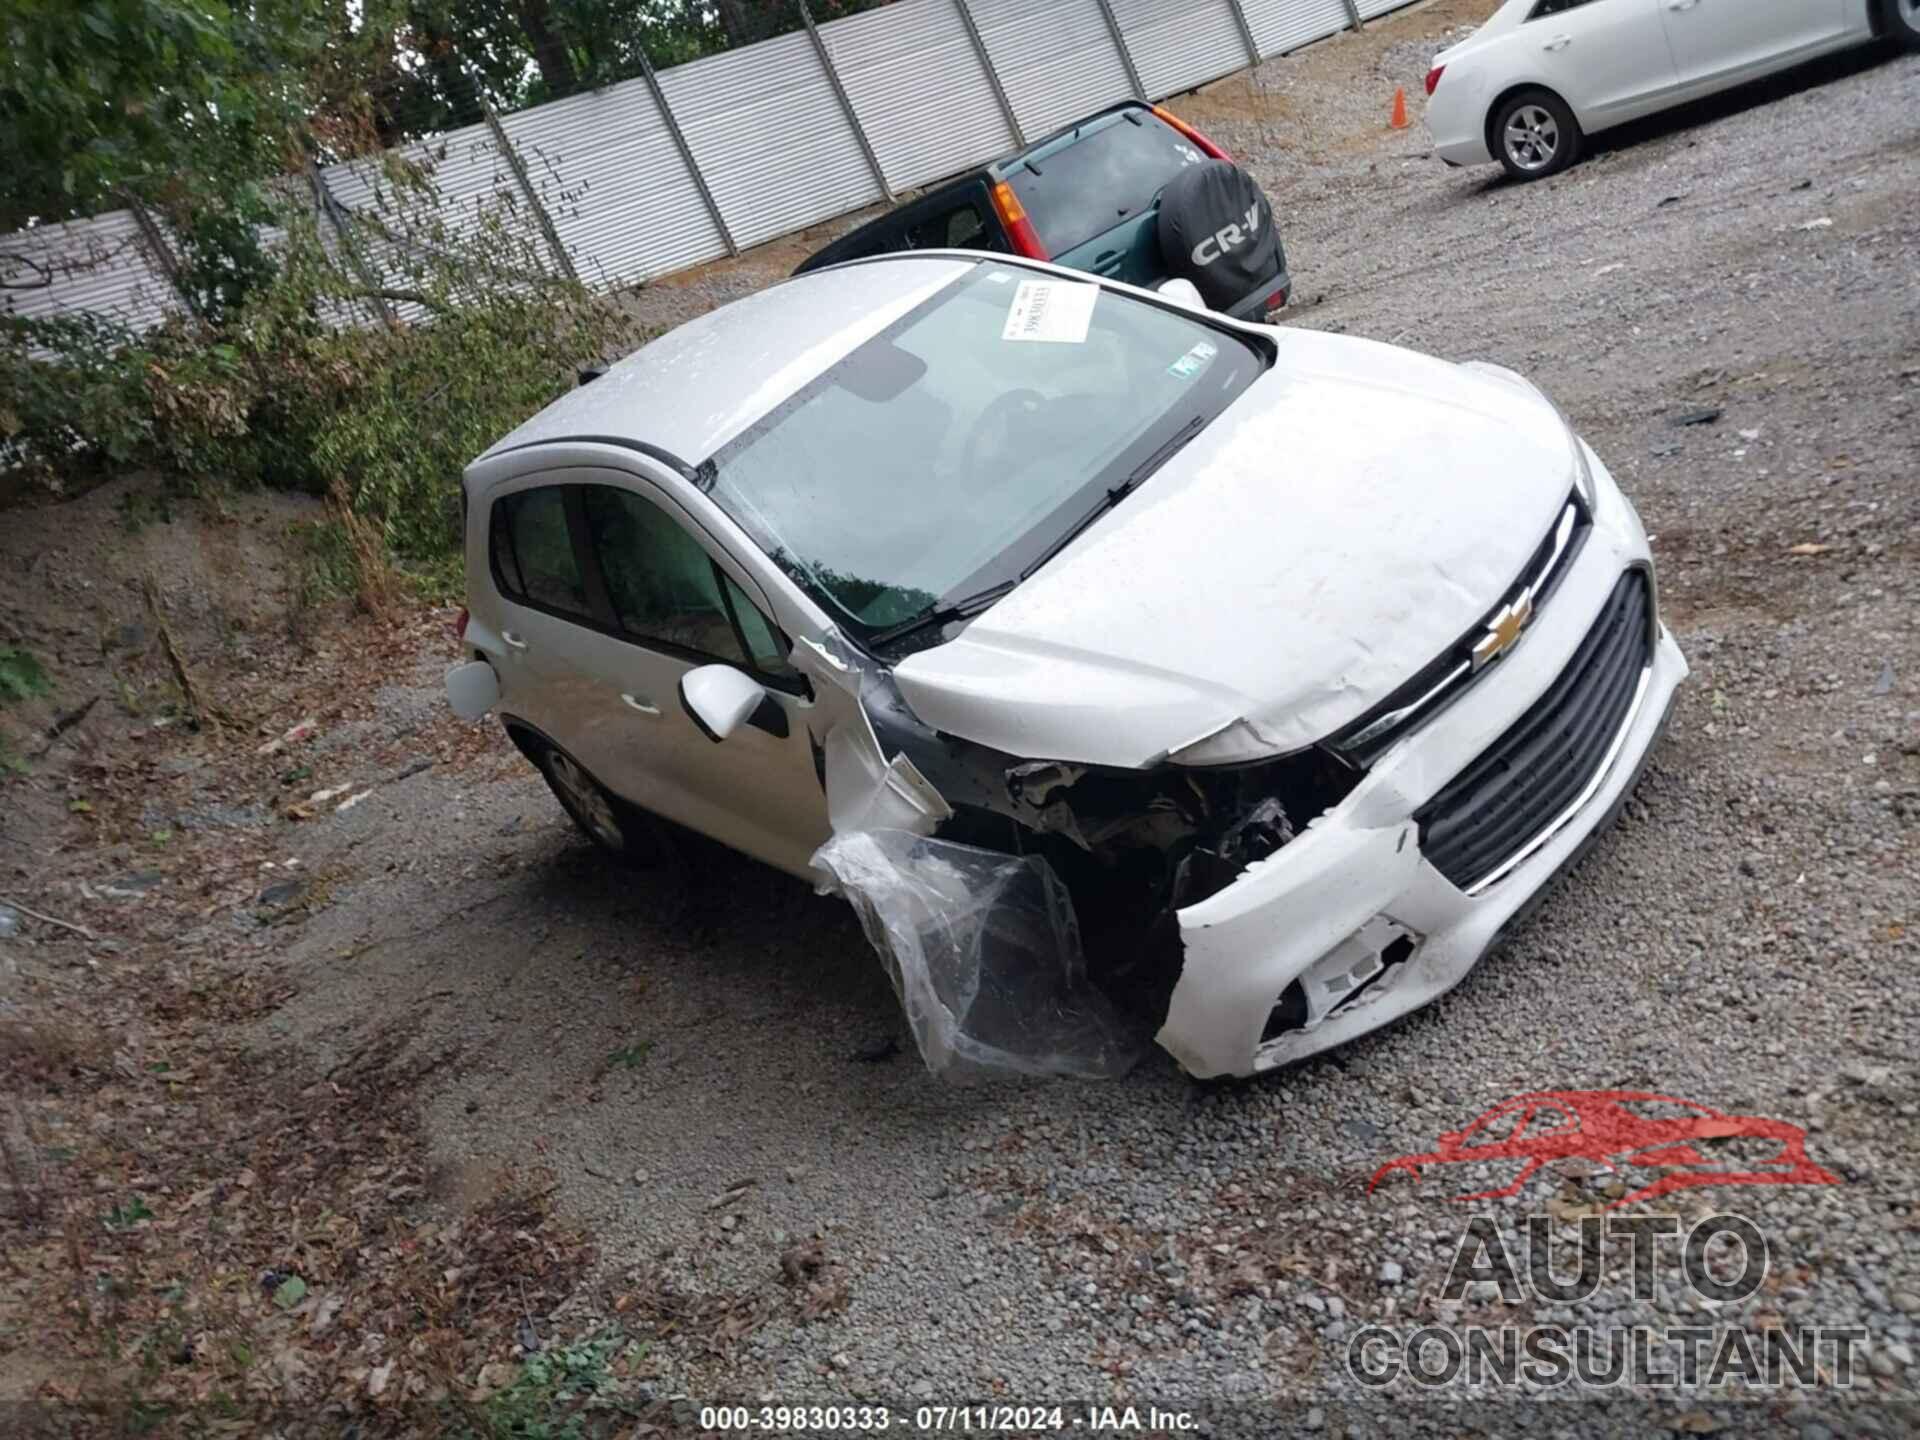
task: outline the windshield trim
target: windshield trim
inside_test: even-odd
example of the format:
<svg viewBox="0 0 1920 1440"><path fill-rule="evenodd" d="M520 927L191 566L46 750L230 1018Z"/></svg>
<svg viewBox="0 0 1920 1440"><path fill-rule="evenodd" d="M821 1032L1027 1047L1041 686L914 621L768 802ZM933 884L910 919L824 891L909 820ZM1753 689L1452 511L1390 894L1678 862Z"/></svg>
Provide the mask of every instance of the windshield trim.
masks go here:
<svg viewBox="0 0 1920 1440"><path fill-rule="evenodd" d="M873 654L872 643L888 630L900 630L905 622L868 626L812 581L804 566L782 559L781 548L751 514L737 513L716 492L729 460L765 436L791 413L836 381L857 354L868 346L890 343L988 265L1099 285L1121 300L1161 309L1235 341L1255 362L1254 374L1221 404L1211 395L1193 439L1246 394L1277 361L1278 347L1267 337L1251 334L1221 317L1122 286L1103 284L1098 276L997 256L985 257L956 252L926 251L868 257L845 264L895 263L904 259L967 258L973 264L803 385L720 447L699 466L702 490L815 606L865 653ZM970 596L1010 579L1009 592L1074 542L1057 543L1077 526L1081 535L1099 521L1084 523L1095 498L1116 488L1195 419L1193 405L1171 405L1162 417L1088 481L1062 498L1059 504L995 558L948 589L922 616L951 603L955 596ZM1158 467L1139 482L1150 483Z"/></svg>

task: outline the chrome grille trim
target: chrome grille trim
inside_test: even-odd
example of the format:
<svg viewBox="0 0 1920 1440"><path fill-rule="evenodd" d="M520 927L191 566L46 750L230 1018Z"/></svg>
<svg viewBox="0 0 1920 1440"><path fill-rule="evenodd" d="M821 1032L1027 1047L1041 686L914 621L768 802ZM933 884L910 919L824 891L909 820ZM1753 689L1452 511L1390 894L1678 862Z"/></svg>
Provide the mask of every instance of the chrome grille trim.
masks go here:
<svg viewBox="0 0 1920 1440"><path fill-rule="evenodd" d="M1473 630L1373 710L1324 744L1351 764L1363 767L1468 690L1480 675L1494 668L1504 652L1476 667L1474 649L1500 614L1514 608L1531 608L1533 618L1560 581L1590 528L1590 520L1576 496L1570 496L1553 528L1509 591ZM1513 645L1525 642L1524 629Z"/></svg>

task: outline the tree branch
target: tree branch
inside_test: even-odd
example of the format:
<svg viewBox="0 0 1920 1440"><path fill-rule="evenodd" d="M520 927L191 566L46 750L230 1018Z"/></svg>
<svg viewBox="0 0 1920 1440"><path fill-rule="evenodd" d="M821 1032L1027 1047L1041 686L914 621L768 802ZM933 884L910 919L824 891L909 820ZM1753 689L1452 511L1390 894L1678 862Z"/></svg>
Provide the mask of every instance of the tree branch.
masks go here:
<svg viewBox="0 0 1920 1440"><path fill-rule="evenodd" d="M414 303L443 314L454 313L454 308L441 301L422 292L414 290L386 288L369 288L345 292L347 298L358 299L379 299L397 303Z"/></svg>
<svg viewBox="0 0 1920 1440"><path fill-rule="evenodd" d="M0 279L0 289L13 290L24 290L50 288L53 278L51 265L41 263L24 254L12 253L0 256L0 267L22 266L37 273L40 279L26 283L17 283L9 279Z"/></svg>

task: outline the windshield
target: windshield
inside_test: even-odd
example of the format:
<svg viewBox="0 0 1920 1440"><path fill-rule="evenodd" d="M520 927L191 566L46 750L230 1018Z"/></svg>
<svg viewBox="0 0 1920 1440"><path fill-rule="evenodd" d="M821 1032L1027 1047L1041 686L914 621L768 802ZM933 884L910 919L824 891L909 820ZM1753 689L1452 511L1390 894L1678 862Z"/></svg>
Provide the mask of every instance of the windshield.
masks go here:
<svg viewBox="0 0 1920 1440"><path fill-rule="evenodd" d="M1207 158L1184 137L1148 112L1131 111L1095 130L1084 131L1074 142L1033 163L1014 166L1006 177L1050 256L1060 256L1152 205L1162 188L1185 166L1200 164Z"/></svg>
<svg viewBox="0 0 1920 1440"><path fill-rule="evenodd" d="M1100 501L1184 433L1196 432L1251 381L1263 363L1251 345L1177 313L1093 285L984 262L805 387L715 457L711 495L832 616L863 640L962 596L1018 578Z"/></svg>

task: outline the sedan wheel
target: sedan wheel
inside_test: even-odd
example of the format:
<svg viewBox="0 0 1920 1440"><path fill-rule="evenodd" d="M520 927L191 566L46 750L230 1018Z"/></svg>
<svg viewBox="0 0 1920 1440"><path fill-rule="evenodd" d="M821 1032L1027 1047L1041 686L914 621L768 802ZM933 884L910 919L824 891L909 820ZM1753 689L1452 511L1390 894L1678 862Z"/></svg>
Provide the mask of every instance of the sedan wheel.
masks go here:
<svg viewBox="0 0 1920 1440"><path fill-rule="evenodd" d="M548 750L545 759L545 771L551 787L569 815L582 830L601 847L613 853L624 853L628 846L610 795L570 757L557 749Z"/></svg>
<svg viewBox="0 0 1920 1440"><path fill-rule="evenodd" d="M1889 8L1894 38L1910 49L1920 49L1920 0L1894 0Z"/></svg>
<svg viewBox="0 0 1920 1440"><path fill-rule="evenodd" d="M1565 169L1576 159L1583 139L1577 122L1563 102L1549 92L1536 90L1520 94L1507 101L1495 116L1490 135L1500 162L1512 177L1523 180L1541 179Z"/></svg>
<svg viewBox="0 0 1920 1440"><path fill-rule="evenodd" d="M1558 155L1561 139L1560 131L1552 115L1538 105L1526 105L1515 111L1508 121L1504 135L1506 153L1515 166L1529 173L1546 170Z"/></svg>

